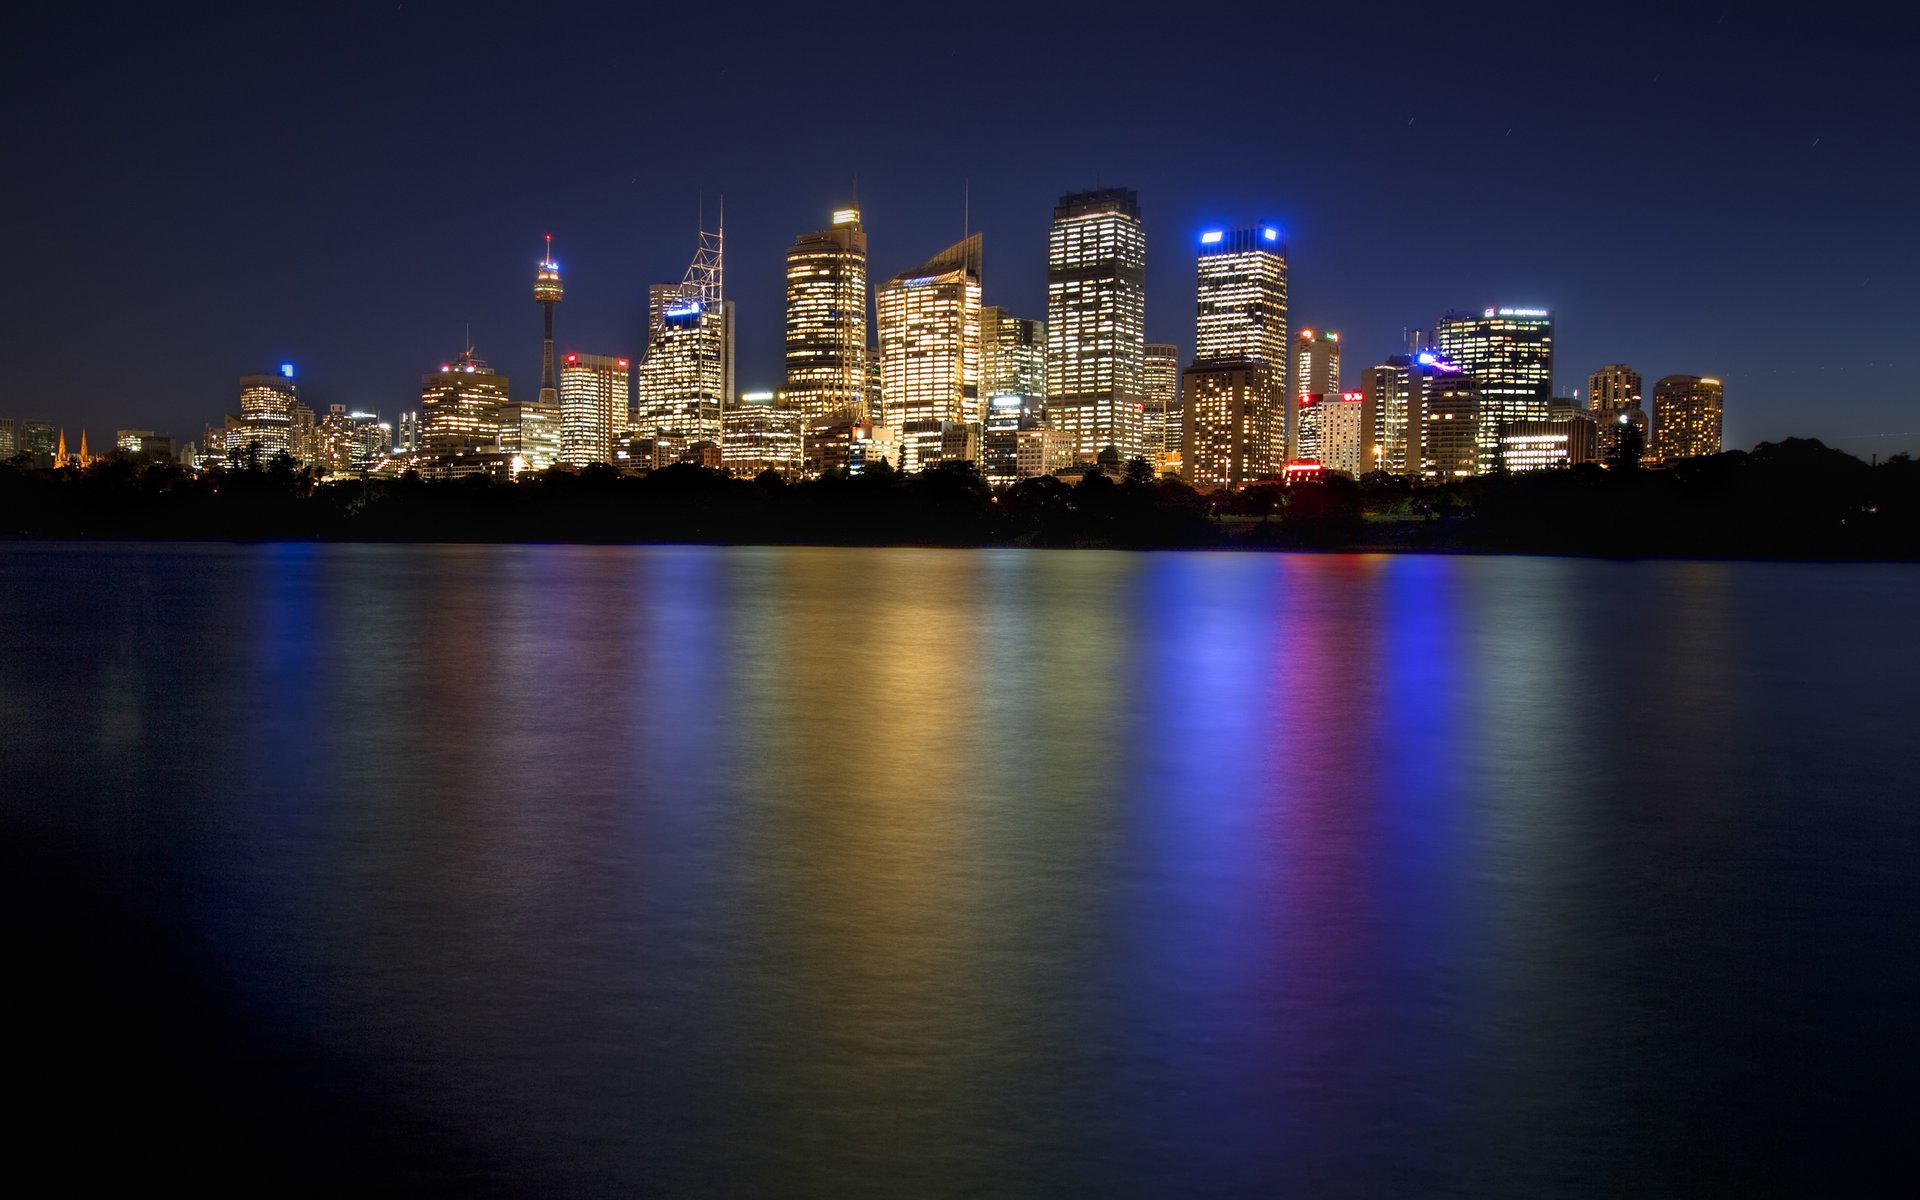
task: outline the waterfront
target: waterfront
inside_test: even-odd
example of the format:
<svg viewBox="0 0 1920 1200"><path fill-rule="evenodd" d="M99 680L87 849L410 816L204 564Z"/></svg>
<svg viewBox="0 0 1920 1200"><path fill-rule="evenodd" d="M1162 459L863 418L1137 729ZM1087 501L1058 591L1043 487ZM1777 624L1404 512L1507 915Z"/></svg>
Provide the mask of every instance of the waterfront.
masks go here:
<svg viewBox="0 0 1920 1200"><path fill-rule="evenodd" d="M155 1067L194 1079L118 1078L119 1058L91 1064L84 1095L234 1103L223 1084L248 1079L261 1121L318 1106L331 1144L366 1143L364 1168L463 1189L591 1193L1592 1195L1781 1186L1890 1153L1912 982L1917 567L1429 557L651 547L15 544L0 547L0 781L11 844L36 855L29 896L83 896L100 916L41 919L60 934L119 929L177 983ZM96 962L89 969L135 990L93 999L148 1034L138 979Z"/></svg>

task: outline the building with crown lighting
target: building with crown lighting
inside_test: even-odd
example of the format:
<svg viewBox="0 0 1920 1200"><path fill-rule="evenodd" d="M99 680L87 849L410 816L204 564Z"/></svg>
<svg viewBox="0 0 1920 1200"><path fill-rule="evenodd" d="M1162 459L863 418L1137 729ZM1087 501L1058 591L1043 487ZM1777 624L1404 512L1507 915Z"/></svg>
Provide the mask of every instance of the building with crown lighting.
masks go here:
<svg viewBox="0 0 1920 1200"><path fill-rule="evenodd" d="M1501 438L1501 463L1506 470L1513 472L1567 467L1594 461L1596 446L1596 423L1589 411L1568 411L1545 421L1512 422L1505 426Z"/></svg>
<svg viewBox="0 0 1920 1200"><path fill-rule="evenodd" d="M1721 379L1688 375L1670 375L1657 380L1653 393L1653 458L1663 462L1720 454L1723 447L1724 388Z"/></svg>
<svg viewBox="0 0 1920 1200"><path fill-rule="evenodd" d="M1136 193L1116 188L1063 195L1055 208L1048 236L1046 385L1048 425L1066 434L1077 456L1088 462L1111 446L1125 462L1143 453L1145 321L1145 237Z"/></svg>
<svg viewBox="0 0 1920 1200"><path fill-rule="evenodd" d="M501 446L503 411L510 403L509 378L494 371L469 348L439 369L423 376L419 416L420 466L424 471L439 474L505 473L509 464Z"/></svg>
<svg viewBox="0 0 1920 1200"><path fill-rule="evenodd" d="M1341 393L1340 350L1340 335L1336 330L1301 329L1295 340L1292 385L1289 391L1287 423L1289 431L1288 458L1293 459L1314 458L1315 454L1307 451L1298 429L1302 398L1307 396L1336 397Z"/></svg>
<svg viewBox="0 0 1920 1200"><path fill-rule="evenodd" d="M982 363L980 318L982 235L974 234L920 265L890 279L876 294L886 427L896 432L901 442L901 470L912 471L935 463L954 453L977 459L979 434L984 416L980 385ZM958 425L964 431L957 436L945 427Z"/></svg>
<svg viewBox="0 0 1920 1200"><path fill-rule="evenodd" d="M722 466L738 478L753 478L767 471L773 471L785 477L795 477L800 473L803 461L803 415L773 391L745 392L723 413Z"/></svg>
<svg viewBox="0 0 1920 1200"><path fill-rule="evenodd" d="M638 372L638 395L633 416L633 434L652 445L655 466L704 456L701 446L715 447L714 461L722 435L722 409L735 392L735 315L733 303L723 298L724 233L701 231L696 255L681 283L655 285L649 289L648 344Z"/></svg>
<svg viewBox="0 0 1920 1200"><path fill-rule="evenodd" d="M579 468L594 463L614 463L617 446L627 427L632 387L631 361L621 356L568 353L561 362L559 382L560 439L557 462Z"/></svg>
<svg viewBox="0 0 1920 1200"><path fill-rule="evenodd" d="M221 440L221 448L228 455L247 452L257 444L261 462L280 452L294 452L296 391L293 364L282 364L279 374L250 375L240 378L240 412L229 415Z"/></svg>
<svg viewBox="0 0 1920 1200"><path fill-rule="evenodd" d="M828 229L800 235L786 253L785 349L785 385L781 395L803 422L843 412L862 420L868 419L868 291L867 240L858 208L848 207L834 212Z"/></svg>
<svg viewBox="0 0 1920 1200"><path fill-rule="evenodd" d="M1496 307L1478 313L1451 311L1441 316L1435 330L1435 344L1442 355L1475 381L1481 395L1481 472L1493 470L1499 454L1499 428L1508 422L1548 420L1553 392L1554 321L1551 313L1543 309Z"/></svg>
<svg viewBox="0 0 1920 1200"><path fill-rule="evenodd" d="M1202 490L1237 489L1257 480L1280 477L1286 451L1287 249L1276 226L1262 223L1235 230L1209 230L1200 235L1197 262L1195 357L1182 382L1182 474L1191 485Z"/></svg>

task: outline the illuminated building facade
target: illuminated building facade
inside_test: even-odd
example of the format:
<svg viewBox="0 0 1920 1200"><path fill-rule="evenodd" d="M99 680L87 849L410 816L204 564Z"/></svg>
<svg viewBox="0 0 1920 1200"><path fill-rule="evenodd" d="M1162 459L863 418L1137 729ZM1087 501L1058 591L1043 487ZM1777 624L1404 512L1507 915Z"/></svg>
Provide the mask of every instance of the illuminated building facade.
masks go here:
<svg viewBox="0 0 1920 1200"><path fill-rule="evenodd" d="M26 455L32 468L45 469L52 466L57 446L57 431L55 426L48 422L23 420L19 427L16 453ZM224 456L224 438L220 443L220 453Z"/></svg>
<svg viewBox="0 0 1920 1200"><path fill-rule="evenodd" d="M517 401L502 407L501 451L507 456L509 474L517 475L524 471L543 471L559 462L563 441L563 414L560 405Z"/></svg>
<svg viewBox="0 0 1920 1200"><path fill-rule="evenodd" d="M19 453L16 419L8 417L0 417L0 461L10 460Z"/></svg>
<svg viewBox="0 0 1920 1200"><path fill-rule="evenodd" d="M508 376L497 374L468 347L455 359L423 377L419 423L420 451L429 470L464 474L477 467L492 469L500 448L502 410L510 403Z"/></svg>
<svg viewBox="0 0 1920 1200"><path fill-rule="evenodd" d="M1182 478L1199 491L1236 490L1258 479L1279 477L1284 434L1280 424L1285 405L1282 384L1269 363L1246 359L1191 366L1184 374Z"/></svg>
<svg viewBox="0 0 1920 1200"><path fill-rule="evenodd" d="M1089 460L1109 446L1125 461L1141 455L1144 384L1145 239L1136 193L1122 188L1063 195L1054 211L1048 239L1046 387L1048 424L1068 434L1077 454Z"/></svg>
<svg viewBox="0 0 1920 1200"><path fill-rule="evenodd" d="M980 312L982 237L976 233L919 266L894 277L877 292L877 305L886 427L898 432L902 445L902 470L912 470L939 460L925 457L937 446L939 455L956 444L942 427L954 423L972 429L973 457L978 455L978 432L984 416L980 385L982 364Z"/></svg>
<svg viewBox="0 0 1920 1200"><path fill-rule="evenodd" d="M988 399L1001 396L1021 396L1024 401L1024 415L1037 418L1044 415L1047 390L1046 359L1046 325L1044 321L1013 317L1002 307L984 306L980 309L982 394Z"/></svg>
<svg viewBox="0 0 1920 1200"><path fill-rule="evenodd" d="M557 462L579 468L592 463L614 463L617 443L624 437L628 421L632 383L631 360L620 356L568 353L561 364L559 383L560 439Z"/></svg>
<svg viewBox="0 0 1920 1200"><path fill-rule="evenodd" d="M1142 455L1153 467L1156 475L1165 473L1178 462L1180 445L1178 347L1172 344L1147 344L1143 360L1144 402L1142 428Z"/></svg>
<svg viewBox="0 0 1920 1200"><path fill-rule="evenodd" d="M681 283L650 287L647 349L638 371L638 400L634 415L634 434L653 443L656 462L673 462L694 454L703 445L719 446L722 408L735 392L735 314L732 302L724 299L724 228L717 232L701 231L695 257Z"/></svg>
<svg viewBox="0 0 1920 1200"><path fill-rule="evenodd" d="M282 364L279 374L247 375L240 380L240 412L230 420L223 436L225 451L243 451L257 441L262 462L279 452L293 453L294 445L294 408L297 398L292 364Z"/></svg>
<svg viewBox="0 0 1920 1200"><path fill-rule="evenodd" d="M721 443L721 464L737 477L752 478L770 470L789 477L798 475L802 462L802 414L770 391L744 393L723 415L723 437Z"/></svg>
<svg viewBox="0 0 1920 1200"><path fill-rule="evenodd" d="M1492 470L1499 452L1499 427L1507 422L1544 420L1549 418L1553 384L1554 321L1550 311L1540 309L1489 308L1480 313L1450 312L1441 316L1434 335L1439 352L1473 378L1481 394L1481 471Z"/></svg>
<svg viewBox="0 0 1920 1200"><path fill-rule="evenodd" d="M1308 396L1337 397L1341 391L1340 354L1340 333L1329 330L1302 329L1295 341L1293 372L1288 405L1289 459L1315 458L1315 454L1308 451L1298 429L1302 398Z"/></svg>
<svg viewBox="0 0 1920 1200"><path fill-rule="evenodd" d="M855 476L881 461L897 468L900 452L899 443L887 428L838 413L806 423L804 427L804 442L807 473L818 475L840 472Z"/></svg>
<svg viewBox="0 0 1920 1200"><path fill-rule="evenodd" d="M1291 397L1293 420L1291 426L1291 450L1287 460L1319 462L1322 450L1322 416L1325 397L1318 393Z"/></svg>
<svg viewBox="0 0 1920 1200"><path fill-rule="evenodd" d="M1594 461L1596 446L1596 423L1589 411L1575 411L1544 421L1513 422L1506 426L1501 436L1501 461L1506 469L1513 472L1564 467Z"/></svg>
<svg viewBox="0 0 1920 1200"><path fill-rule="evenodd" d="M1723 442L1724 386L1718 378L1673 374L1656 381L1653 393L1653 456L1661 462L1720 454Z"/></svg>
<svg viewBox="0 0 1920 1200"><path fill-rule="evenodd" d="M1318 421L1318 461L1328 469L1356 479L1372 467L1369 454L1372 437L1365 392L1356 390L1321 399Z"/></svg>
<svg viewBox="0 0 1920 1200"><path fill-rule="evenodd" d="M864 419L870 416L867 400L868 360L868 296L867 241L857 207L835 211L829 229L800 235L786 253L785 356L785 400L805 421L844 411Z"/></svg>
<svg viewBox="0 0 1920 1200"><path fill-rule="evenodd" d="M1482 399L1476 381L1462 371L1423 370L1417 356L1413 376L1421 391L1422 477L1441 482L1478 475L1481 458L1481 417ZM1430 368L1438 366L1438 362L1425 365Z"/></svg>
<svg viewBox="0 0 1920 1200"><path fill-rule="evenodd" d="M1237 230L1208 230L1201 235L1197 263L1195 360L1184 376L1182 406L1182 476L1197 489L1239 488L1259 479L1280 477L1286 453L1287 262L1285 246L1276 227L1264 223Z"/></svg>
<svg viewBox="0 0 1920 1200"><path fill-rule="evenodd" d="M1635 438L1642 457L1648 453L1648 420L1643 404L1643 381L1639 373L1625 364L1608 364L1589 376L1588 410L1594 419L1596 439L1594 454L1596 461L1609 465L1617 464L1627 441Z"/></svg>

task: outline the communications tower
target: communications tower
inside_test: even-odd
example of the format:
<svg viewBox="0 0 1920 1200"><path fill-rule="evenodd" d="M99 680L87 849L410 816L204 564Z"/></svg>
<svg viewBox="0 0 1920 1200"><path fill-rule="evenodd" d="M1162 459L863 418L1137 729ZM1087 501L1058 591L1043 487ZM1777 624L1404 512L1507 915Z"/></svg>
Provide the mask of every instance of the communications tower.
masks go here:
<svg viewBox="0 0 1920 1200"><path fill-rule="evenodd" d="M544 308L543 374L539 398L540 405L558 408L559 399L555 376L553 349L553 307L563 300L563 285L558 265L551 258L551 234L546 236L546 253L538 267L534 292L536 301Z"/></svg>

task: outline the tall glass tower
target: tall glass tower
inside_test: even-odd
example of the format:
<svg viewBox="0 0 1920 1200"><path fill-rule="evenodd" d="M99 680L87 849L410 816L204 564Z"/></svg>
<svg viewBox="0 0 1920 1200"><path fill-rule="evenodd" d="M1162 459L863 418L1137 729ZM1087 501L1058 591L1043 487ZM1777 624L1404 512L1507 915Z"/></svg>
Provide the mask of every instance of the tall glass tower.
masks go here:
<svg viewBox="0 0 1920 1200"><path fill-rule="evenodd" d="M1124 462L1141 455L1144 394L1145 237L1136 194L1123 188L1064 195L1055 209L1048 239L1047 418L1050 425L1066 434L1076 455L1089 460L1111 446Z"/></svg>
<svg viewBox="0 0 1920 1200"><path fill-rule="evenodd" d="M1489 308L1480 313L1448 312L1440 318L1434 337L1440 353L1476 382L1480 395L1479 439L1481 472L1497 467L1500 427L1511 422L1548 420L1553 392L1554 319L1547 309Z"/></svg>
<svg viewBox="0 0 1920 1200"><path fill-rule="evenodd" d="M829 229L800 235L786 253L785 368L785 400L807 423L844 411L861 420L868 416L867 378L868 314L867 239L857 207L835 211Z"/></svg>

